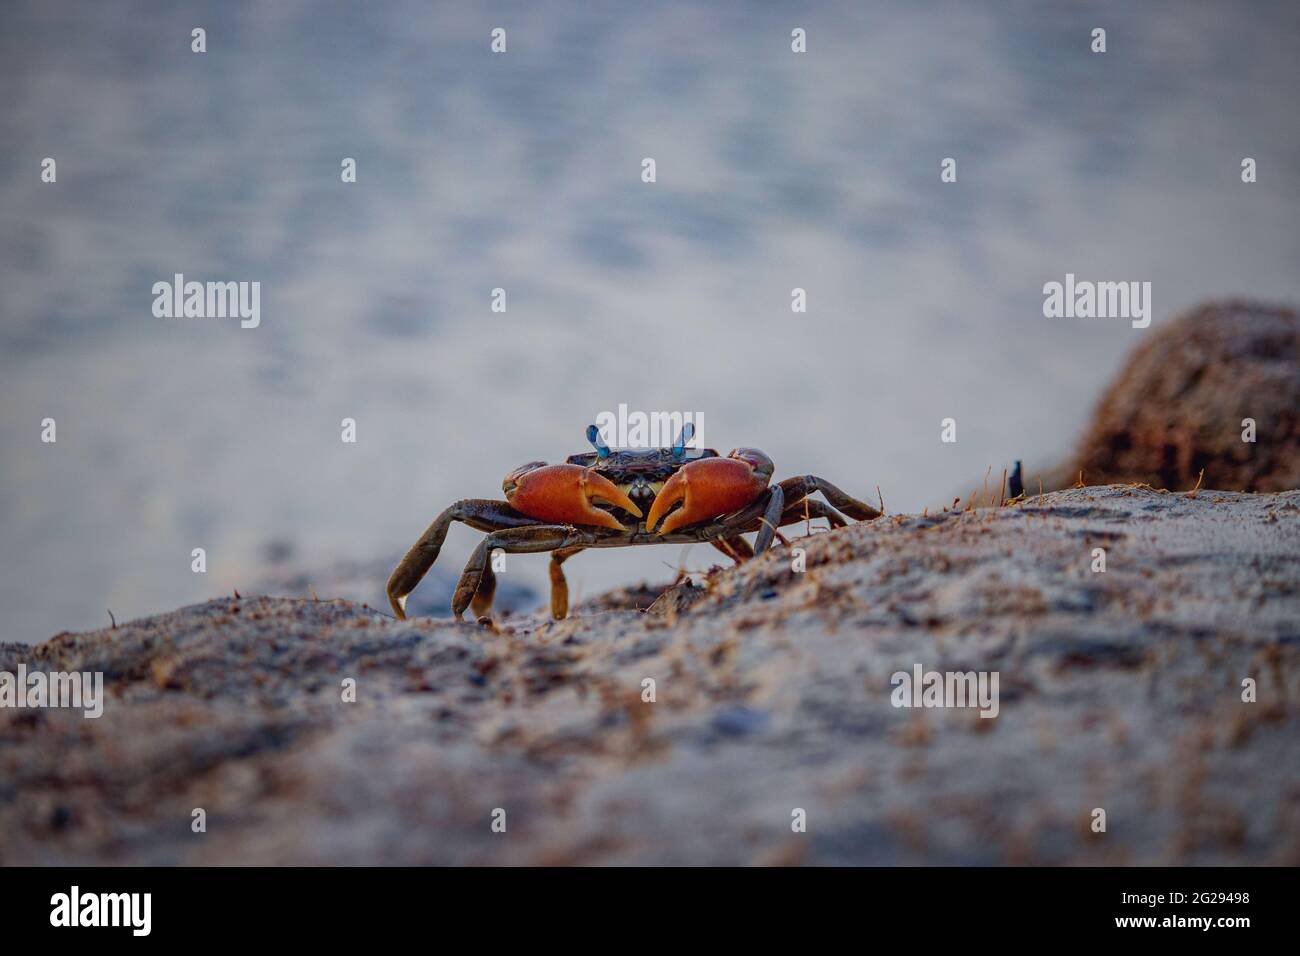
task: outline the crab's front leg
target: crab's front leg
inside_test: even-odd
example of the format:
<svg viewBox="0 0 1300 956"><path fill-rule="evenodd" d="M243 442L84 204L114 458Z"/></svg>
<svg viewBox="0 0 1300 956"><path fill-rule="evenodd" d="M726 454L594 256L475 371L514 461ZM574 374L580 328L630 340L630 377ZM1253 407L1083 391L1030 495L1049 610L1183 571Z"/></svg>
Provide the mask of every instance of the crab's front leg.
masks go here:
<svg viewBox="0 0 1300 956"><path fill-rule="evenodd" d="M460 521L480 531L489 532L538 524L537 519L521 513L506 502L482 499L466 499L457 502L446 509L432 522L423 534L408 551L391 575L386 588L387 595L394 612L399 619L405 619L405 604L408 597L436 561L450 525L455 521Z"/></svg>
<svg viewBox="0 0 1300 956"><path fill-rule="evenodd" d="M551 606L553 619L562 620L567 616L569 595L567 582L562 565L569 558L586 549L580 547L574 547L556 550L552 552L549 570L551 585Z"/></svg>
<svg viewBox="0 0 1300 956"><path fill-rule="evenodd" d="M451 609L454 617L461 617L482 587L485 574L490 574L489 560L492 552L498 548L507 553L532 553L563 550L574 553L611 536L611 532L593 528L585 529L563 525L537 525L494 532L482 539L470 557L454 592Z"/></svg>

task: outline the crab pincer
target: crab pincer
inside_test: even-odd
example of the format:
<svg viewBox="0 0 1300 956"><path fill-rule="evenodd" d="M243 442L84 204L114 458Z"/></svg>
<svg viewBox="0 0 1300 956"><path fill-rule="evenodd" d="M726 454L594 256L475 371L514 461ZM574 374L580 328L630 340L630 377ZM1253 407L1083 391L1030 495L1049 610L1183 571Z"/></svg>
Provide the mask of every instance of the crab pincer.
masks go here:
<svg viewBox="0 0 1300 956"><path fill-rule="evenodd" d="M622 509L638 518L642 518L642 511L618 486L593 469L573 464L548 465L538 462L525 465L508 475L503 482L503 490L510 505L525 515L555 524L592 525L623 531L624 527L610 512L597 507L593 502L601 501Z"/></svg>
<svg viewBox="0 0 1300 956"><path fill-rule="evenodd" d="M727 515L752 503L767 487L774 470L774 464L768 456L757 449L737 448L725 458L716 457L697 460L684 465L670 477L656 497L646 519L646 527L662 535L679 528Z"/></svg>

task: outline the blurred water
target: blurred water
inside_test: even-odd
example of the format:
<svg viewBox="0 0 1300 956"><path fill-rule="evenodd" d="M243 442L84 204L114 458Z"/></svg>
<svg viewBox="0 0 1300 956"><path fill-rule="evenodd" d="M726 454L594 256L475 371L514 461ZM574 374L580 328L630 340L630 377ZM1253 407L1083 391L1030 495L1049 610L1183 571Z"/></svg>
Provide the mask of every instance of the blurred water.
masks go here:
<svg viewBox="0 0 1300 956"><path fill-rule="evenodd" d="M29 641L170 608L232 589L255 578L268 540L292 540L303 563L400 555L436 512L459 496L492 497L513 465L584 450L583 426L616 406L702 412L711 445L764 447L783 475L814 471L869 499L879 484L891 511L921 508L1016 457L1045 461L1065 452L1123 353L1175 311L1208 295L1300 299L1297 3L718 4L271 4L8 4L0 40L0 547L1 639ZM1121 322L1044 320L1041 285L1064 277L1152 280L1156 321L1144 334ZM196 279L261 281L263 324L153 318L151 284L178 271ZM567 564L577 596L668 570L682 555L668 548L583 555ZM459 568L477 536L456 528L443 562ZM513 558L509 573L544 581L545 558ZM939 184L939 159L958 158L959 183ZM1107 27L1109 53L1088 52L1091 27ZM958 418L958 444L939 443L939 420ZM506 27L510 52L490 54L489 31ZM1243 186L1238 164L1256 157L1261 181ZM791 314L790 289L808 289L809 313ZM789 52L792 27L807 28L809 53ZM193 547L208 549L208 575L190 573ZM192 27L208 29L208 53L190 53ZM340 183L342 157L358 159L358 183ZM42 418L58 420L58 444L39 442ZM341 418L358 420L358 444L340 442ZM57 158L58 184L39 181L44 156ZM640 182L642 157L657 159L658 183ZM508 313L489 311L492 288L507 289ZM713 562L707 547L685 557L691 567Z"/></svg>

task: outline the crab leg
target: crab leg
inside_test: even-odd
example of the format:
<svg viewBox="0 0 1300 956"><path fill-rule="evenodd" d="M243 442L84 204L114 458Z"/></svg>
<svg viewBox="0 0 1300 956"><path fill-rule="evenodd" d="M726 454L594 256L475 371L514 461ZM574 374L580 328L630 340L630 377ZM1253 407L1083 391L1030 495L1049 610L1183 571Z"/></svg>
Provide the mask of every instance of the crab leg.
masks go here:
<svg viewBox="0 0 1300 956"><path fill-rule="evenodd" d="M789 500L800 500L816 492L821 492L830 504L857 521L872 520L881 516L882 512L854 498L824 479L813 475L806 475L782 480L779 484Z"/></svg>
<svg viewBox="0 0 1300 956"><path fill-rule="evenodd" d="M485 566L478 588L471 601L471 612L476 619L486 616L490 613L497 585L497 578L490 561Z"/></svg>
<svg viewBox="0 0 1300 956"><path fill-rule="evenodd" d="M742 525L738 530L748 533L763 530L770 513L770 501L761 516L753 516L754 508L746 509L749 521L743 520L746 515L736 515L715 525L710 525L699 529L699 540L706 541L739 563L755 556L755 552L744 538L737 534L727 536L726 526ZM783 527L821 518L826 519L833 529L847 526L849 520L834 508L821 501L809 497L791 502L787 502L776 523L777 527ZM690 536L693 532L687 531L667 536L675 541L679 536ZM797 494L802 479L792 479ZM772 536L784 539L777 530ZM784 487L787 483L783 482L777 487Z"/></svg>
<svg viewBox="0 0 1300 956"><path fill-rule="evenodd" d="M455 503L442 512L408 551L390 577L386 589L390 603L398 619L405 619L405 604L407 596L411 593L436 561L450 525L454 521L460 521L480 531L488 532L536 525L541 523L517 511L506 502L483 499L465 499Z"/></svg>
<svg viewBox="0 0 1300 956"><path fill-rule="evenodd" d="M832 528L846 527L849 522L842 514L826 503L812 498L807 498L787 505L781 517L780 525L784 526L812 520L819 518L826 518Z"/></svg>
<svg viewBox="0 0 1300 956"><path fill-rule="evenodd" d="M778 484L770 489L770 494L754 545L754 552L756 556L762 554L770 547L773 536L777 531L784 509L785 498L783 488Z"/></svg>
<svg viewBox="0 0 1300 956"><path fill-rule="evenodd" d="M568 558L584 550L583 546L555 550L552 554L549 568L551 585L551 603L552 617L558 620L564 619L567 615L568 609L568 588L562 565Z"/></svg>
<svg viewBox="0 0 1300 956"><path fill-rule="evenodd" d="M787 502L778 522L778 528L824 517L833 528L845 527L851 522L838 511L822 501L811 498L806 498L793 502ZM748 532L758 531L761 527L761 521L749 525L744 530Z"/></svg>
<svg viewBox="0 0 1300 956"><path fill-rule="evenodd" d="M626 543L626 534L602 535L599 529L584 529L562 525L539 524L534 526L507 529L493 532L481 540L469 558L454 593L451 608L454 617L461 617L479 589L485 573L489 568L489 555L498 548L508 553L537 553L586 546L612 546L616 543Z"/></svg>

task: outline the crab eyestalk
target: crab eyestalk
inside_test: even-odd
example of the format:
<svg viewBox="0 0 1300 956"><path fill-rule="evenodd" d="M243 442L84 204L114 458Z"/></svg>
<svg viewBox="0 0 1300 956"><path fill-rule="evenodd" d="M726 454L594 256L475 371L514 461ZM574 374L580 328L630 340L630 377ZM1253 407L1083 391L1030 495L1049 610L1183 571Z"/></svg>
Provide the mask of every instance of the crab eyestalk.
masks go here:
<svg viewBox="0 0 1300 956"><path fill-rule="evenodd" d="M679 435L674 441L671 449L673 458L679 460L683 458L685 454L686 447L695 435L695 425L691 422L685 422Z"/></svg>
<svg viewBox="0 0 1300 956"><path fill-rule="evenodd" d="M597 425L592 424L588 426L586 434L588 440L592 445L601 459L608 458L611 453L610 449L600 434L600 430Z"/></svg>
<svg viewBox="0 0 1300 956"><path fill-rule="evenodd" d="M646 519L646 527L662 535L683 527L729 514L750 504L766 489L775 466L769 457L757 449L741 448L732 451L728 457L700 459L683 465L665 484L655 499Z"/></svg>
<svg viewBox="0 0 1300 956"><path fill-rule="evenodd" d="M510 505L521 513L538 520L559 524L598 526L622 531L625 527L609 512L595 506L594 502L601 501L622 509L638 518L644 513L621 489L598 472L573 464L548 465L533 463L511 473L503 482L503 490Z"/></svg>

